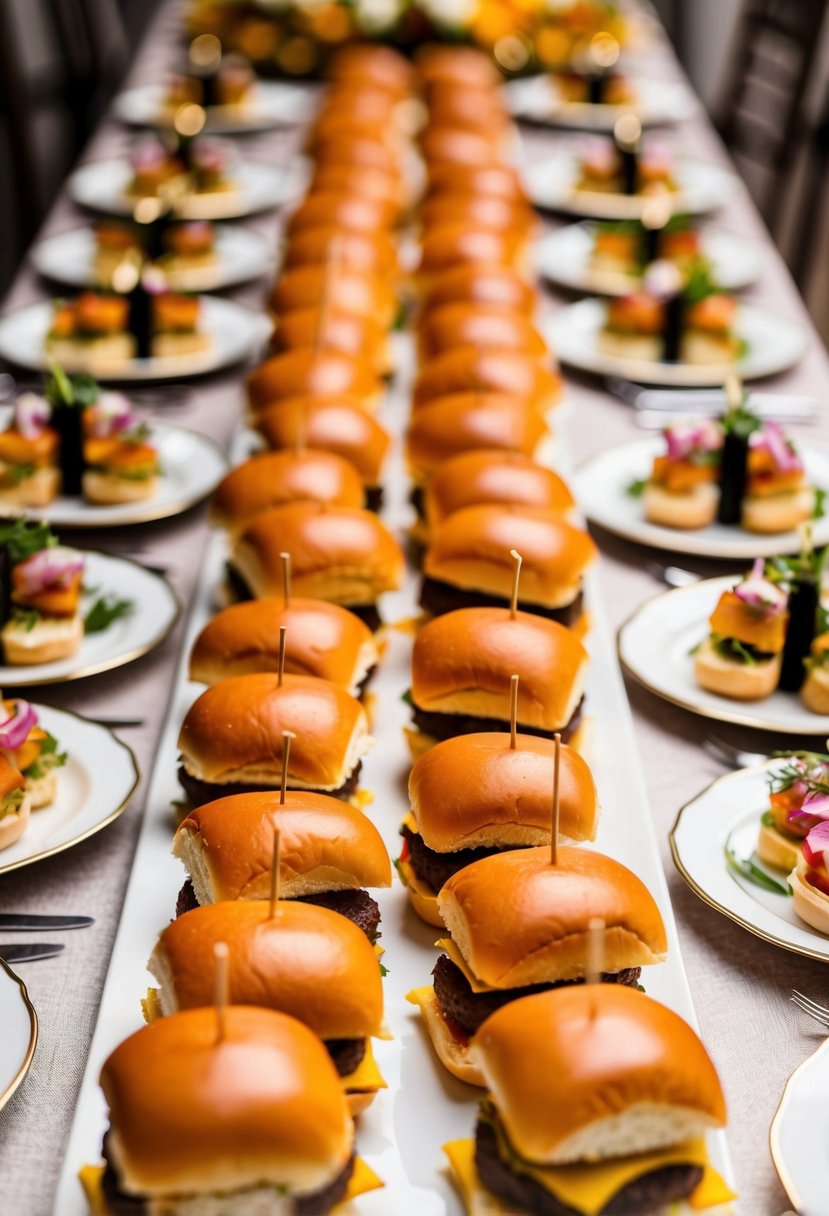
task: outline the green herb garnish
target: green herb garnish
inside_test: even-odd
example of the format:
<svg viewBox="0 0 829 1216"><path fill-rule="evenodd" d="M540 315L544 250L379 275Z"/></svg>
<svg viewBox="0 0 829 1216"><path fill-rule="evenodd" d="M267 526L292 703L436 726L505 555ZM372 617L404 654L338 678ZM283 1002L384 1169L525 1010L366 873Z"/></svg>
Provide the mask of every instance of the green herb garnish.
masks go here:
<svg viewBox="0 0 829 1216"><path fill-rule="evenodd" d="M21 562L42 550L57 545L57 539L52 532L49 524L44 521L30 522L20 516L11 523L0 524L0 547L6 549L13 564Z"/></svg>
<svg viewBox="0 0 829 1216"><path fill-rule="evenodd" d="M26 777L35 780L41 779L54 769L65 765L67 758L67 753L58 751L58 743L55 737L47 732L45 739L41 741L41 751L39 756L24 772Z"/></svg>
<svg viewBox="0 0 829 1216"><path fill-rule="evenodd" d="M644 478L642 479L635 479L628 484L625 491L628 496L632 498L639 498L643 495L649 480Z"/></svg>
<svg viewBox="0 0 829 1216"><path fill-rule="evenodd" d="M63 406L85 408L95 403L100 395L99 385L93 377L85 373L69 375L57 365L53 365L51 371L44 384L44 393L47 400L54 409Z"/></svg>
<svg viewBox="0 0 829 1216"><path fill-rule="evenodd" d="M814 504L812 514L812 520L818 520L822 518L826 515L826 506L827 490L820 488L816 488L814 492Z"/></svg>
<svg viewBox="0 0 829 1216"><path fill-rule="evenodd" d="M84 618L84 629L87 634L97 633L105 630L116 620L126 618L134 612L135 606L134 601L118 598L112 595L103 595L96 600Z"/></svg>
<svg viewBox="0 0 829 1216"><path fill-rule="evenodd" d="M414 704L412 696L411 689L407 689L401 696L401 700L408 705L414 709Z"/></svg>
<svg viewBox="0 0 829 1216"><path fill-rule="evenodd" d="M790 888L774 879L750 859L739 858L731 845L727 844L725 850L726 863L731 871L760 888L769 892L787 897L791 895Z"/></svg>

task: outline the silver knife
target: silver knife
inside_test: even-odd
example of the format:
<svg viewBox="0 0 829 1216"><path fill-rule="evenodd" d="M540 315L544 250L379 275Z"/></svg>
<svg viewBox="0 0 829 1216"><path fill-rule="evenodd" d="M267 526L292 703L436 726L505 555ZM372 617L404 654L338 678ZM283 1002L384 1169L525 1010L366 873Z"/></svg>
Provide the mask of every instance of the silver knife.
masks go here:
<svg viewBox="0 0 829 1216"><path fill-rule="evenodd" d="M0 945L0 956L6 963L15 964L53 957L64 951L64 945L59 943L27 943L29 944Z"/></svg>
<svg viewBox="0 0 829 1216"><path fill-rule="evenodd" d="M0 913L0 931L20 931L63 930L78 929L90 926L94 923L94 919L88 916L11 913Z"/></svg>

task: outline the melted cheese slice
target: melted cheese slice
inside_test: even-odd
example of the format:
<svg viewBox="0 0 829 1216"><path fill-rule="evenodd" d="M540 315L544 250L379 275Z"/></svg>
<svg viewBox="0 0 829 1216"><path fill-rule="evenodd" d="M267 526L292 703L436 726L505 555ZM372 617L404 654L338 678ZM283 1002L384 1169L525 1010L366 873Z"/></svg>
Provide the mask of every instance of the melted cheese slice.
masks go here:
<svg viewBox="0 0 829 1216"><path fill-rule="evenodd" d="M413 764L423 754L436 744L437 740L415 728L411 727L404 727L403 731L409 750L411 759Z"/></svg>
<svg viewBox="0 0 829 1216"><path fill-rule="evenodd" d="M373 1055L371 1040L366 1042L366 1051L360 1063L352 1073L340 1078L341 1085L347 1092L356 1091L364 1092L387 1088L387 1084L379 1070Z"/></svg>
<svg viewBox="0 0 829 1216"><path fill-rule="evenodd" d="M437 940L436 946L443 950L449 958L462 972L469 983L473 993L481 993L497 991L505 992L505 989L498 989L476 977L451 937Z"/></svg>
<svg viewBox="0 0 829 1216"><path fill-rule="evenodd" d="M149 1024L163 1016L158 989L151 987L147 989L146 997L141 1000L141 1004L142 1012L145 1022Z"/></svg>
<svg viewBox="0 0 829 1216"><path fill-rule="evenodd" d="M622 1188L643 1175L666 1166L679 1164L700 1166L705 1171L702 1181L687 1202L692 1210L722 1208L723 1216L732 1210L730 1205L736 1196L709 1163L704 1139L697 1139L674 1148L610 1162L556 1167L527 1167L523 1172L546 1189L562 1204L586 1216L596 1216ZM474 1163L474 1140L449 1141L444 1148L470 1216L509 1216L509 1208L481 1183Z"/></svg>

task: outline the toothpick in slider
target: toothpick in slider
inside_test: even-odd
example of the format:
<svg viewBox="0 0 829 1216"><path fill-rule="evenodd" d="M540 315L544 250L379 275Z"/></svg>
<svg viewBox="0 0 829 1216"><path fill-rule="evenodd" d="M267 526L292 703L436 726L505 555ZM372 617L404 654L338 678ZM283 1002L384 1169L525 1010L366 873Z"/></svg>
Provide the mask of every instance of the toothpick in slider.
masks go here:
<svg viewBox="0 0 829 1216"><path fill-rule="evenodd" d="M279 829L274 820L274 834L272 860L269 918L274 919L278 913L280 882L281 838Z"/></svg>
<svg viewBox="0 0 829 1216"><path fill-rule="evenodd" d="M217 1035L217 1043L223 1041L226 1036L226 1009L229 1002L229 949L226 942L217 942L214 946L214 1001L216 1013Z"/></svg>
<svg viewBox="0 0 829 1216"><path fill-rule="evenodd" d="M604 969L604 959L605 951L604 940L606 924L602 918L594 917L588 921L587 961L585 975L585 982L592 985L601 983L601 979Z"/></svg>
<svg viewBox="0 0 829 1216"><path fill-rule="evenodd" d="M291 581L291 560L289 552L280 552L280 557L282 576L282 580L284 608L288 608L290 603Z"/></svg>
<svg viewBox="0 0 829 1216"><path fill-rule="evenodd" d="M294 733L286 730L282 732L283 747L282 756L282 766L280 790L280 805L284 805L286 801L286 795L290 753L291 740L295 737Z"/></svg>
<svg viewBox="0 0 829 1216"><path fill-rule="evenodd" d="M519 678L519 674L512 674L510 681L510 749L515 751L517 744L517 714L518 700Z"/></svg>
<svg viewBox="0 0 829 1216"><path fill-rule="evenodd" d="M279 631L278 668L278 688L283 686L286 652L287 625L281 624Z"/></svg>
<svg viewBox="0 0 829 1216"><path fill-rule="evenodd" d="M554 738L555 749L554 755L553 790L551 824L550 862L554 867L557 863L557 852L560 817L560 761L561 739L560 733L555 733Z"/></svg>
<svg viewBox="0 0 829 1216"><path fill-rule="evenodd" d="M510 615L514 620L517 612L520 576L523 559L521 555L514 549L510 549L510 554L514 562L513 581L510 608Z"/></svg>
<svg viewBox="0 0 829 1216"><path fill-rule="evenodd" d="M727 414L737 410L741 407L744 396L744 391L742 382L739 376L734 372L729 372L726 377L724 383L724 391Z"/></svg>

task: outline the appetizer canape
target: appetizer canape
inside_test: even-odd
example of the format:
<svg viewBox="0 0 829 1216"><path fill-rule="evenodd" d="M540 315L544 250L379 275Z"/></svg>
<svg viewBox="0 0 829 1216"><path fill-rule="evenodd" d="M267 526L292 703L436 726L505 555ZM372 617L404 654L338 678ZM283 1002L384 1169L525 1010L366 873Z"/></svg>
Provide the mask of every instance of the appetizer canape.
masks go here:
<svg viewBox="0 0 829 1216"><path fill-rule="evenodd" d="M666 452L654 458L651 474L644 486L643 499L645 517L651 522L663 526L682 529L697 529L709 526L717 517L721 457L724 439L722 427L717 420L702 419L679 422L665 429Z"/></svg>
<svg viewBox="0 0 829 1216"><path fill-rule="evenodd" d="M28 525L23 519L0 526L0 558L6 590L2 628L0 632L5 662L11 665L34 665L70 657L77 652L84 635L84 624L81 609L82 586L85 563L82 553L60 545L46 523Z"/></svg>
<svg viewBox="0 0 829 1216"><path fill-rule="evenodd" d="M700 235L690 217L679 215L669 218L663 226L649 227L639 220L607 221L596 224L592 231L593 242L589 262L591 268L598 271L638 279L653 261L666 260L677 263L683 268L703 257Z"/></svg>
<svg viewBox="0 0 829 1216"><path fill-rule="evenodd" d="M147 197L157 197L166 193L172 197L185 191L188 185L186 166L180 157L172 152L155 136L147 135L135 143L131 149L129 159L132 175L125 194L132 200Z"/></svg>
<svg viewBox="0 0 829 1216"><path fill-rule="evenodd" d="M70 369L101 368L109 370L124 365L136 357L173 358L205 351L212 347L213 337L199 330L199 301L197 297L178 294L163 290L149 292L149 300L139 308L138 294L147 291L143 284L137 282L131 294L118 295L84 292L71 301L58 301L45 343L47 355ZM135 279L140 277L136 267Z"/></svg>
<svg viewBox="0 0 829 1216"><path fill-rule="evenodd" d="M59 741L41 726L36 709L28 701L5 699L0 705L0 712L3 716L0 726L0 756L11 764L24 778L26 796L32 811L51 805L57 794L57 770L66 763L66 754L59 751Z"/></svg>
<svg viewBox="0 0 829 1216"><path fill-rule="evenodd" d="M26 778L7 760L4 754L0 754L0 850L10 847L22 836L28 826L32 805L31 797L26 788Z"/></svg>
<svg viewBox="0 0 829 1216"><path fill-rule="evenodd" d="M579 174L574 188L575 192L606 193L632 195L651 195L677 191L679 187L675 179L673 158L666 149L653 143L640 151L633 146L623 147L609 139L597 137L586 141L579 163Z"/></svg>
<svg viewBox="0 0 829 1216"><path fill-rule="evenodd" d="M0 502L23 507L40 507L48 505L59 493L61 482L59 463L59 433L49 425L51 411L48 401L34 393L25 392L16 400L12 418L8 426L0 432Z"/></svg>
<svg viewBox="0 0 829 1216"><path fill-rule="evenodd" d="M133 409L128 398L117 392L101 392L96 402L85 409L83 422L85 434L84 449L85 468L82 482L83 494L91 503L106 504L142 501L155 495L160 470L157 450L150 440L150 431L146 423Z"/></svg>
<svg viewBox="0 0 829 1216"><path fill-rule="evenodd" d="M784 587L766 577L764 559L758 558L748 576L732 589L723 593L710 619L711 633L696 651L694 665L696 680L705 689L736 700L758 700L770 695L779 684L789 622L788 595Z"/></svg>
<svg viewBox="0 0 829 1216"><path fill-rule="evenodd" d="M800 752L787 757L785 765L770 774L769 809L762 814L756 849L759 858L769 865L789 872L795 868L800 858L802 842L812 829L826 818L825 810L829 805L829 759L816 753Z"/></svg>
<svg viewBox="0 0 829 1216"><path fill-rule="evenodd" d="M437 897L437 909L451 936L437 943L445 951L433 969L434 987L414 990L407 998L419 1006L439 1059L454 1075L472 1084L486 1084L469 1048L469 1039L496 1010L539 989L583 983L589 970L588 947L590 920L600 917L606 924L601 980L603 984L638 986L642 966L663 962L667 954L667 941L660 911L646 887L629 869L609 857L582 847L558 846L556 864L551 864L550 847L521 848L491 855L462 868L446 880Z"/></svg>
<svg viewBox="0 0 829 1216"><path fill-rule="evenodd" d="M181 823L174 838L173 853L183 862L188 875L178 896L176 916L190 909L226 900L268 899L272 883L274 825L280 830L280 898L319 905L337 912L355 922L373 944L379 935L380 915L378 904L366 888L388 888L391 884L391 863L383 839L374 824L357 808L330 796L290 790L283 805L270 792L227 796L191 810Z"/></svg>
<svg viewBox="0 0 829 1216"><path fill-rule="evenodd" d="M210 63L198 64L191 62L190 72L174 75L169 82L162 106L162 117L172 121L179 107L192 104L204 106L218 106L241 114L253 104L257 93L254 73L249 63L240 55L222 55L220 42L209 35L205 35L191 43L191 54L208 46L208 38L217 48L214 59Z"/></svg>
<svg viewBox="0 0 829 1216"><path fill-rule="evenodd" d="M505 1216L520 1210L531 1216L588 1216L601 1211L656 1216L686 1199L693 1210L720 1208L736 1198L709 1162L705 1133L726 1123L726 1104L715 1068L698 1036L678 1015L647 996L624 987L595 984L529 996L493 1013L473 1038L471 1052L489 1093L479 1111L474 1140L454 1141L444 1146L468 1212Z"/></svg>
<svg viewBox="0 0 829 1216"><path fill-rule="evenodd" d="M829 934L829 797L825 793L820 800L814 799L803 808L819 821L811 827L802 842L801 849L796 865L788 879L792 894L792 902L795 913L809 925L824 934Z"/></svg>

